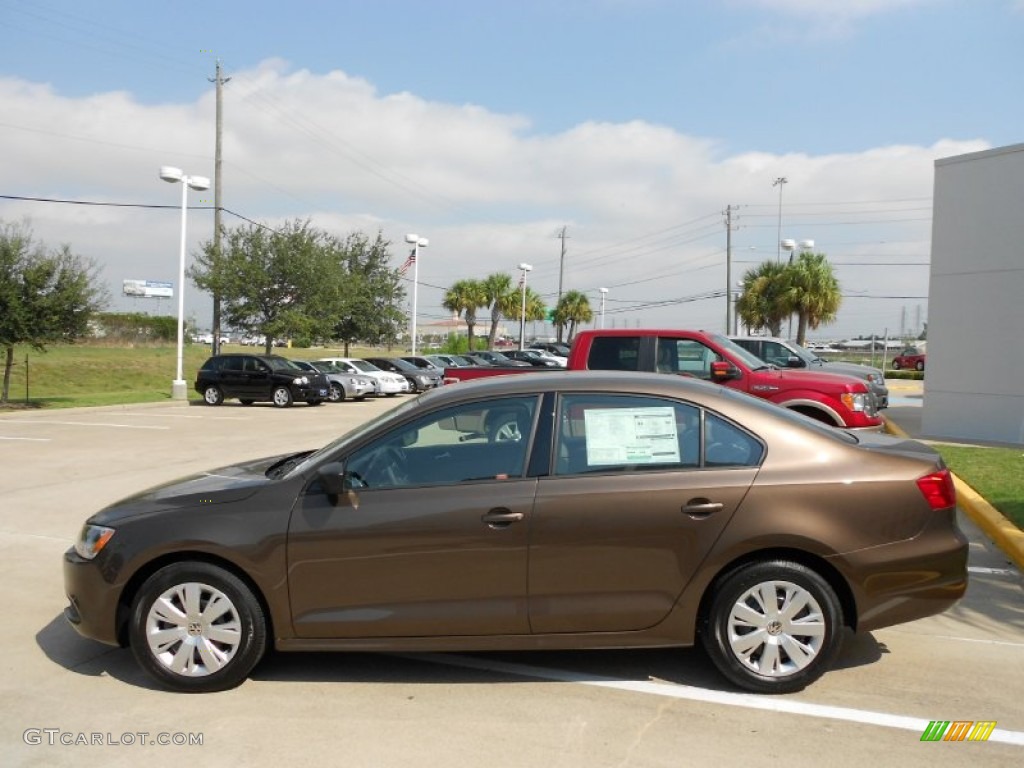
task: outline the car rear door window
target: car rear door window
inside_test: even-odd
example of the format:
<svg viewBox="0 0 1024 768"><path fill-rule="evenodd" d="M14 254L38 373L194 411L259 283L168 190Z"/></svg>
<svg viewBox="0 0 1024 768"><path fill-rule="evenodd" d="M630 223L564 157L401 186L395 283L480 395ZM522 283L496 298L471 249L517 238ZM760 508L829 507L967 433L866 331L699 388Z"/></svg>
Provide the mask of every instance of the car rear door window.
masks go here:
<svg viewBox="0 0 1024 768"><path fill-rule="evenodd" d="M700 465L700 411L696 406L659 398L629 395L598 395L574 394L564 396L559 400L558 431L555 460L555 475L569 475L593 472L626 471L696 467Z"/></svg>
<svg viewBox="0 0 1024 768"><path fill-rule="evenodd" d="M592 338L587 363L587 367L592 370L616 370L639 371L639 353L641 340L639 336L597 336Z"/></svg>

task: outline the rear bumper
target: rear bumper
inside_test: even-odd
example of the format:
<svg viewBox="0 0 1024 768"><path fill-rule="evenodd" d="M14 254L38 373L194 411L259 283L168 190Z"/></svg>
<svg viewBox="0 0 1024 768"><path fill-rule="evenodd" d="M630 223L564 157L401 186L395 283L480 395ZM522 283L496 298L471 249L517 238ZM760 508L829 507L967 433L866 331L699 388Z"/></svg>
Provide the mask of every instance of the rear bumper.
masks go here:
<svg viewBox="0 0 1024 768"><path fill-rule="evenodd" d="M856 627L857 631L868 631L911 621L941 613L956 603L965 593L967 586L968 541L955 522L955 511L935 512L935 517L922 533L912 539L828 558L846 577L851 586L857 607Z"/></svg>

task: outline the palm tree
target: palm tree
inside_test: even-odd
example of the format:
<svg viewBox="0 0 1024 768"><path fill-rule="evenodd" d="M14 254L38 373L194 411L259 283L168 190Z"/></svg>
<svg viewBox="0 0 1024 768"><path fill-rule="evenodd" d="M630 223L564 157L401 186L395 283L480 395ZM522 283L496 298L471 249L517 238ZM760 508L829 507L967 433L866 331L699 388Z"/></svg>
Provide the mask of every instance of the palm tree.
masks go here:
<svg viewBox="0 0 1024 768"><path fill-rule="evenodd" d="M785 302L789 309L798 315L797 345L804 345L807 329L817 329L821 324L834 322L841 303L841 295L838 281L825 254L819 253L804 252L787 268L789 288L786 292Z"/></svg>
<svg viewBox="0 0 1024 768"><path fill-rule="evenodd" d="M753 330L768 329L773 336L781 335L782 321L793 312L787 300L789 285L788 265L773 261L767 261L745 273L743 279L743 291L736 303L736 310L744 325Z"/></svg>
<svg viewBox="0 0 1024 768"><path fill-rule="evenodd" d="M526 286L525 305L526 311L525 318L526 322L544 320L548 314L542 298L532 287ZM501 310L504 316L518 321L522 320L522 310L523 298L521 290L518 288L505 296Z"/></svg>
<svg viewBox="0 0 1024 768"><path fill-rule="evenodd" d="M464 279L456 282L446 291L442 304L448 310L452 312L457 316L464 316L468 332L469 351L474 351L474 328L476 324L476 309L487 306L486 294L483 284L478 280Z"/></svg>
<svg viewBox="0 0 1024 768"><path fill-rule="evenodd" d="M504 310L508 296L519 296L512 283L512 279L508 273L493 273L480 283L484 290L486 299L485 306L490 305L491 323L488 339L488 348L493 348L496 340L498 324L502 318L503 314L508 315Z"/></svg>
<svg viewBox="0 0 1024 768"><path fill-rule="evenodd" d="M563 295L555 308L554 319L557 324L570 326L566 342L571 343L579 324L592 321L593 313L586 295L578 290L570 290Z"/></svg>

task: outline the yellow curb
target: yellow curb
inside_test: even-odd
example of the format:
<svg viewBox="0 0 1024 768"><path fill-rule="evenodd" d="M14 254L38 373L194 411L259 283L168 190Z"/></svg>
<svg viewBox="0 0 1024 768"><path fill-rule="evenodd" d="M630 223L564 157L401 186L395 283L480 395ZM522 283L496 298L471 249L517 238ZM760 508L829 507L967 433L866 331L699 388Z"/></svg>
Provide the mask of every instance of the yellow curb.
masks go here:
<svg viewBox="0 0 1024 768"><path fill-rule="evenodd" d="M953 478L957 493L958 504L989 538L1020 568L1024 571L1024 533L989 503L975 490L954 473ZM886 417L885 424L885 431L900 437L909 438L908 433Z"/></svg>

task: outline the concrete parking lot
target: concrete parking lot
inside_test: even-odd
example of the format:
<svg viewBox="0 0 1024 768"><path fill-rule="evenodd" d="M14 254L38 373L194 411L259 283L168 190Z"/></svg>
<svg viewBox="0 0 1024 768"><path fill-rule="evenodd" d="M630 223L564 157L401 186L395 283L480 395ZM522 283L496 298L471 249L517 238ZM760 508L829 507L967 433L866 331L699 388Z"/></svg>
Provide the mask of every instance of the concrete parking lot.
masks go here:
<svg viewBox="0 0 1024 768"><path fill-rule="evenodd" d="M138 670L130 653L81 639L64 621L61 558L86 516L118 498L191 472L265 455L318 446L402 400L396 399L296 408L163 405L0 414L0 549L0 591L4 613L0 765L167 765L201 761L209 765L289 765L299 762L353 766L651 766L784 764L788 766L943 765L1009 766L1024 763L1024 583L1020 573L966 519L963 524L971 539L971 585L966 599L944 615L847 639L838 667L806 691L780 698L737 694L725 684L698 650L430 655L270 654L243 686L225 693L189 696L161 692ZM996 721L988 742L921 742L921 734L934 721Z"/></svg>

